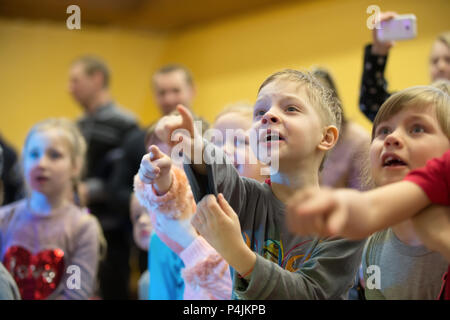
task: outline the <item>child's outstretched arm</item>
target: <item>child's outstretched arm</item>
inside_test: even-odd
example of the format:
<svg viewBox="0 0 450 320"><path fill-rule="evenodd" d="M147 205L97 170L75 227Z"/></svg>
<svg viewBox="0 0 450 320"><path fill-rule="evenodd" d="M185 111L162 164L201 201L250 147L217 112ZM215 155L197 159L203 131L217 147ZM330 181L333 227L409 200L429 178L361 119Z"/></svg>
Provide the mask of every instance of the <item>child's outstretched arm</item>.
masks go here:
<svg viewBox="0 0 450 320"><path fill-rule="evenodd" d="M242 236L240 224L238 216L225 199L223 195L219 194L217 198L212 195L205 196L198 204L196 214L192 220L192 224L196 229L209 243L242 277L246 278L250 277L251 273L256 261L256 255L245 243Z"/></svg>
<svg viewBox="0 0 450 320"><path fill-rule="evenodd" d="M377 231L410 218L428 205L430 201L424 191L414 183L407 181L403 181L378 188L372 191L364 192L348 189L331 190L327 189L319 190L302 190L295 194L291 199L287 208L287 223L291 231L300 234L315 234L323 236L340 236L352 239L362 239Z"/></svg>
<svg viewBox="0 0 450 320"><path fill-rule="evenodd" d="M149 211L156 232L160 239L182 259L185 267L182 272L182 276L185 282L184 299L230 299L232 283L228 265L220 255L199 235L190 223L192 215L195 211L195 203L186 176L182 170L176 167L171 168L172 184L169 189L164 195L158 196L150 185L143 183L137 174L135 178L135 188L137 197Z"/></svg>

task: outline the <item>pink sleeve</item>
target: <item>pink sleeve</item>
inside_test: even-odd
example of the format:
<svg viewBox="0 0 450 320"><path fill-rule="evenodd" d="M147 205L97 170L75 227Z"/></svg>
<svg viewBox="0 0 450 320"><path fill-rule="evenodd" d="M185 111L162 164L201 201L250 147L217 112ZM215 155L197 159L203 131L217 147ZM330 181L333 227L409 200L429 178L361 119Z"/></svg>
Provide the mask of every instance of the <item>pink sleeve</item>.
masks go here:
<svg viewBox="0 0 450 320"><path fill-rule="evenodd" d="M173 219L185 218L195 211L195 203L184 171L172 165L171 173L172 175L172 184L168 192L161 196L157 195L152 184L146 184L141 181L138 175L135 175L134 182L134 190L137 198L142 206L152 213L158 212L164 214Z"/></svg>
<svg viewBox="0 0 450 320"><path fill-rule="evenodd" d="M182 276L185 282L184 300L230 300L232 293L232 284L229 265L203 237L199 236L184 250L180 254L180 258L184 261L185 267L182 271Z"/></svg>
<svg viewBox="0 0 450 320"><path fill-rule="evenodd" d="M404 180L412 182L416 184L423 189L432 203L450 206L450 149L442 157L429 160L425 167L411 171L404 179Z"/></svg>

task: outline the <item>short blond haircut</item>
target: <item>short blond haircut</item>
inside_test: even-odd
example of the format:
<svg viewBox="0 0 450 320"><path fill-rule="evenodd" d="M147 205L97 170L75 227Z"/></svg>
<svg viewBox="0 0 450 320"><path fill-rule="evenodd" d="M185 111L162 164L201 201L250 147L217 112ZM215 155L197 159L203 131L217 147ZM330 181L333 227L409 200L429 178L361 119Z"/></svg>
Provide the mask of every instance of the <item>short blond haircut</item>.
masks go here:
<svg viewBox="0 0 450 320"><path fill-rule="evenodd" d="M325 125L335 125L340 131L342 119L342 108L341 104L332 91L321 84L319 80L314 77L311 73L290 69L285 69L271 75L263 82L258 91L258 95L262 88L270 83L279 80L285 80L298 83L301 85L305 86L307 95L310 103L317 109L320 117Z"/></svg>

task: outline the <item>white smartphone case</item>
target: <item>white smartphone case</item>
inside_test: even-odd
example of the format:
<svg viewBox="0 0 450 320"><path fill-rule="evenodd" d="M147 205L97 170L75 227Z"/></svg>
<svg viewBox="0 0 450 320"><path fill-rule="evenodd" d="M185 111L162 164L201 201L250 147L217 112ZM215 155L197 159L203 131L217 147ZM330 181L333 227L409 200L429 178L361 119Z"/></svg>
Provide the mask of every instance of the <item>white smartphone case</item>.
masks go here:
<svg viewBox="0 0 450 320"><path fill-rule="evenodd" d="M384 21L380 23L380 29L377 29L377 37L381 42L385 42L399 40L414 39L417 35L417 29L416 16L413 14L407 14L403 15L400 15L388 21Z"/></svg>

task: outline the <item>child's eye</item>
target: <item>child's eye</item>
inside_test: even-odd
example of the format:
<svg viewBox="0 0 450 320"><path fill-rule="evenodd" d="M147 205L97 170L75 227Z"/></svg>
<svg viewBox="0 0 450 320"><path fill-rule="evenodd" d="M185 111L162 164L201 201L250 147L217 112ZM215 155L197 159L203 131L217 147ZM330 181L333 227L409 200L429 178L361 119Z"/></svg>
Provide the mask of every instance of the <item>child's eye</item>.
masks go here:
<svg viewBox="0 0 450 320"><path fill-rule="evenodd" d="M391 130L387 127L383 127L377 130L377 135L376 133L377 137L379 135L387 135L391 133Z"/></svg>
<svg viewBox="0 0 450 320"><path fill-rule="evenodd" d="M62 155L60 152L56 151L49 151L49 157L52 159L57 159L63 156Z"/></svg>
<svg viewBox="0 0 450 320"><path fill-rule="evenodd" d="M265 113L265 111L261 109L262 110L256 110L254 114L254 116L255 118L261 116L263 116Z"/></svg>
<svg viewBox="0 0 450 320"><path fill-rule="evenodd" d="M299 110L294 106L288 106L286 109L286 111L290 112L294 112Z"/></svg>
<svg viewBox="0 0 450 320"><path fill-rule="evenodd" d="M39 152L36 150L32 150L29 154L29 156L31 159L35 159L39 158Z"/></svg>
<svg viewBox="0 0 450 320"><path fill-rule="evenodd" d="M425 132L425 130L423 126L419 125L414 125L411 130L412 133L420 133Z"/></svg>

